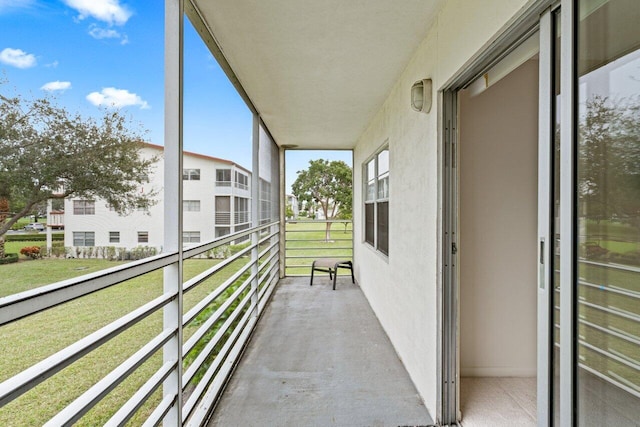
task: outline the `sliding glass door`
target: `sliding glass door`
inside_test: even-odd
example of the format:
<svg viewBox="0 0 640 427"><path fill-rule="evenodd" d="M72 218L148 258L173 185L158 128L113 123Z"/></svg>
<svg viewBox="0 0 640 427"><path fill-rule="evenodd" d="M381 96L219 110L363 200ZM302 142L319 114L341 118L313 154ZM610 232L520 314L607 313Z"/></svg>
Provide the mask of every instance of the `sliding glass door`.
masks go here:
<svg viewBox="0 0 640 427"><path fill-rule="evenodd" d="M576 287L574 292L575 316L574 326L575 358L575 398L577 410L575 417L578 426L635 426L640 424L640 27L640 5L637 0L579 0L576 12L576 76L574 116L577 123L574 150L576 157L575 219Z"/></svg>

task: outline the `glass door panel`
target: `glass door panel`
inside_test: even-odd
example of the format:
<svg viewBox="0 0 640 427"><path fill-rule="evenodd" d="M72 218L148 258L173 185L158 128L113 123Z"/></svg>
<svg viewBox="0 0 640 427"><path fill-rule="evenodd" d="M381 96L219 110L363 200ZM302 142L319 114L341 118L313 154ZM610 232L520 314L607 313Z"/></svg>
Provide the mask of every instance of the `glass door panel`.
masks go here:
<svg viewBox="0 0 640 427"><path fill-rule="evenodd" d="M551 286L552 322L551 327L552 331L551 368L551 409L553 425L559 426L560 402L560 96L561 92L560 77L561 64L560 45L560 10L555 10L552 18L554 30L553 51L553 68L552 91L553 95L552 108L553 121L552 126L553 138L551 163L552 173L552 210L551 235L553 239L552 246L553 254L551 258Z"/></svg>
<svg viewBox="0 0 640 427"><path fill-rule="evenodd" d="M577 95L577 235L577 348L577 418L579 426L637 426L640 419L640 30L640 10L637 0L579 0L578 4L577 61L578 78Z"/></svg>

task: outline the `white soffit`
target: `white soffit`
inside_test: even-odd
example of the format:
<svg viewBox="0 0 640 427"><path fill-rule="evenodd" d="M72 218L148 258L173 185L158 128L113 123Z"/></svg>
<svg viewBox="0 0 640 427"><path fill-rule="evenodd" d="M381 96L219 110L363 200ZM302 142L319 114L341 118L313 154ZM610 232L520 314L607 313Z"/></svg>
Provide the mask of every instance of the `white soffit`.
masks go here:
<svg viewBox="0 0 640 427"><path fill-rule="evenodd" d="M444 0L192 0L225 57L279 145L293 145L308 149L350 149L379 109L433 22Z"/></svg>

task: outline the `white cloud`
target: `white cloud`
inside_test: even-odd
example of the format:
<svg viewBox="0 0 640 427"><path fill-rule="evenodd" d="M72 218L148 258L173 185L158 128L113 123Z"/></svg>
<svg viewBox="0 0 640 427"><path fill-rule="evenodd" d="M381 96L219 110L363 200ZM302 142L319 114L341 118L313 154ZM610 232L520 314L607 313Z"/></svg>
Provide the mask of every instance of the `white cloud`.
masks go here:
<svg viewBox="0 0 640 427"><path fill-rule="evenodd" d="M35 66L37 61L33 54L28 54L20 49L6 48L0 52L0 62L19 68L27 68Z"/></svg>
<svg viewBox="0 0 640 427"><path fill-rule="evenodd" d="M123 36L117 31L112 29L108 29L100 28L94 24L89 27L90 28L89 33L92 37L97 39L114 38L120 38Z"/></svg>
<svg viewBox="0 0 640 427"><path fill-rule="evenodd" d="M63 91L71 88L71 83L67 81L64 82L60 81L55 81L47 83L40 88L41 90L50 91Z"/></svg>
<svg viewBox="0 0 640 427"><path fill-rule="evenodd" d="M89 102L96 106L104 106L114 108L121 108L129 106L140 106L141 109L146 109L150 108L147 102L145 101L139 96L124 89L118 89L111 87L103 88L101 92L91 92L86 98Z"/></svg>
<svg viewBox="0 0 640 427"><path fill-rule="evenodd" d="M59 64L60 63L56 60L55 59L52 63L46 64L45 63L45 67L50 68L57 68L57 67Z"/></svg>
<svg viewBox="0 0 640 427"><path fill-rule="evenodd" d="M88 17L92 17L98 20L109 24L124 25L132 15L132 12L125 6L121 5L119 0L64 0L64 3L78 12L79 14L78 18L82 20Z"/></svg>
<svg viewBox="0 0 640 427"><path fill-rule="evenodd" d="M0 13L1 13L10 9L27 8L32 6L35 0L0 0Z"/></svg>

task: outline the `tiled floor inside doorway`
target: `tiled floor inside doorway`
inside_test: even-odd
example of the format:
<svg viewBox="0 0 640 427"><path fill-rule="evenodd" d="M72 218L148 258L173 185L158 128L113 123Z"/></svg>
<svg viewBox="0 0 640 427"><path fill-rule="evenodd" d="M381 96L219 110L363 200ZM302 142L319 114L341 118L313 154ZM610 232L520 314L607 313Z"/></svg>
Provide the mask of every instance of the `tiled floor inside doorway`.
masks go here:
<svg viewBox="0 0 640 427"><path fill-rule="evenodd" d="M463 377L461 381L461 395L462 427L527 427L536 425L536 377Z"/></svg>

